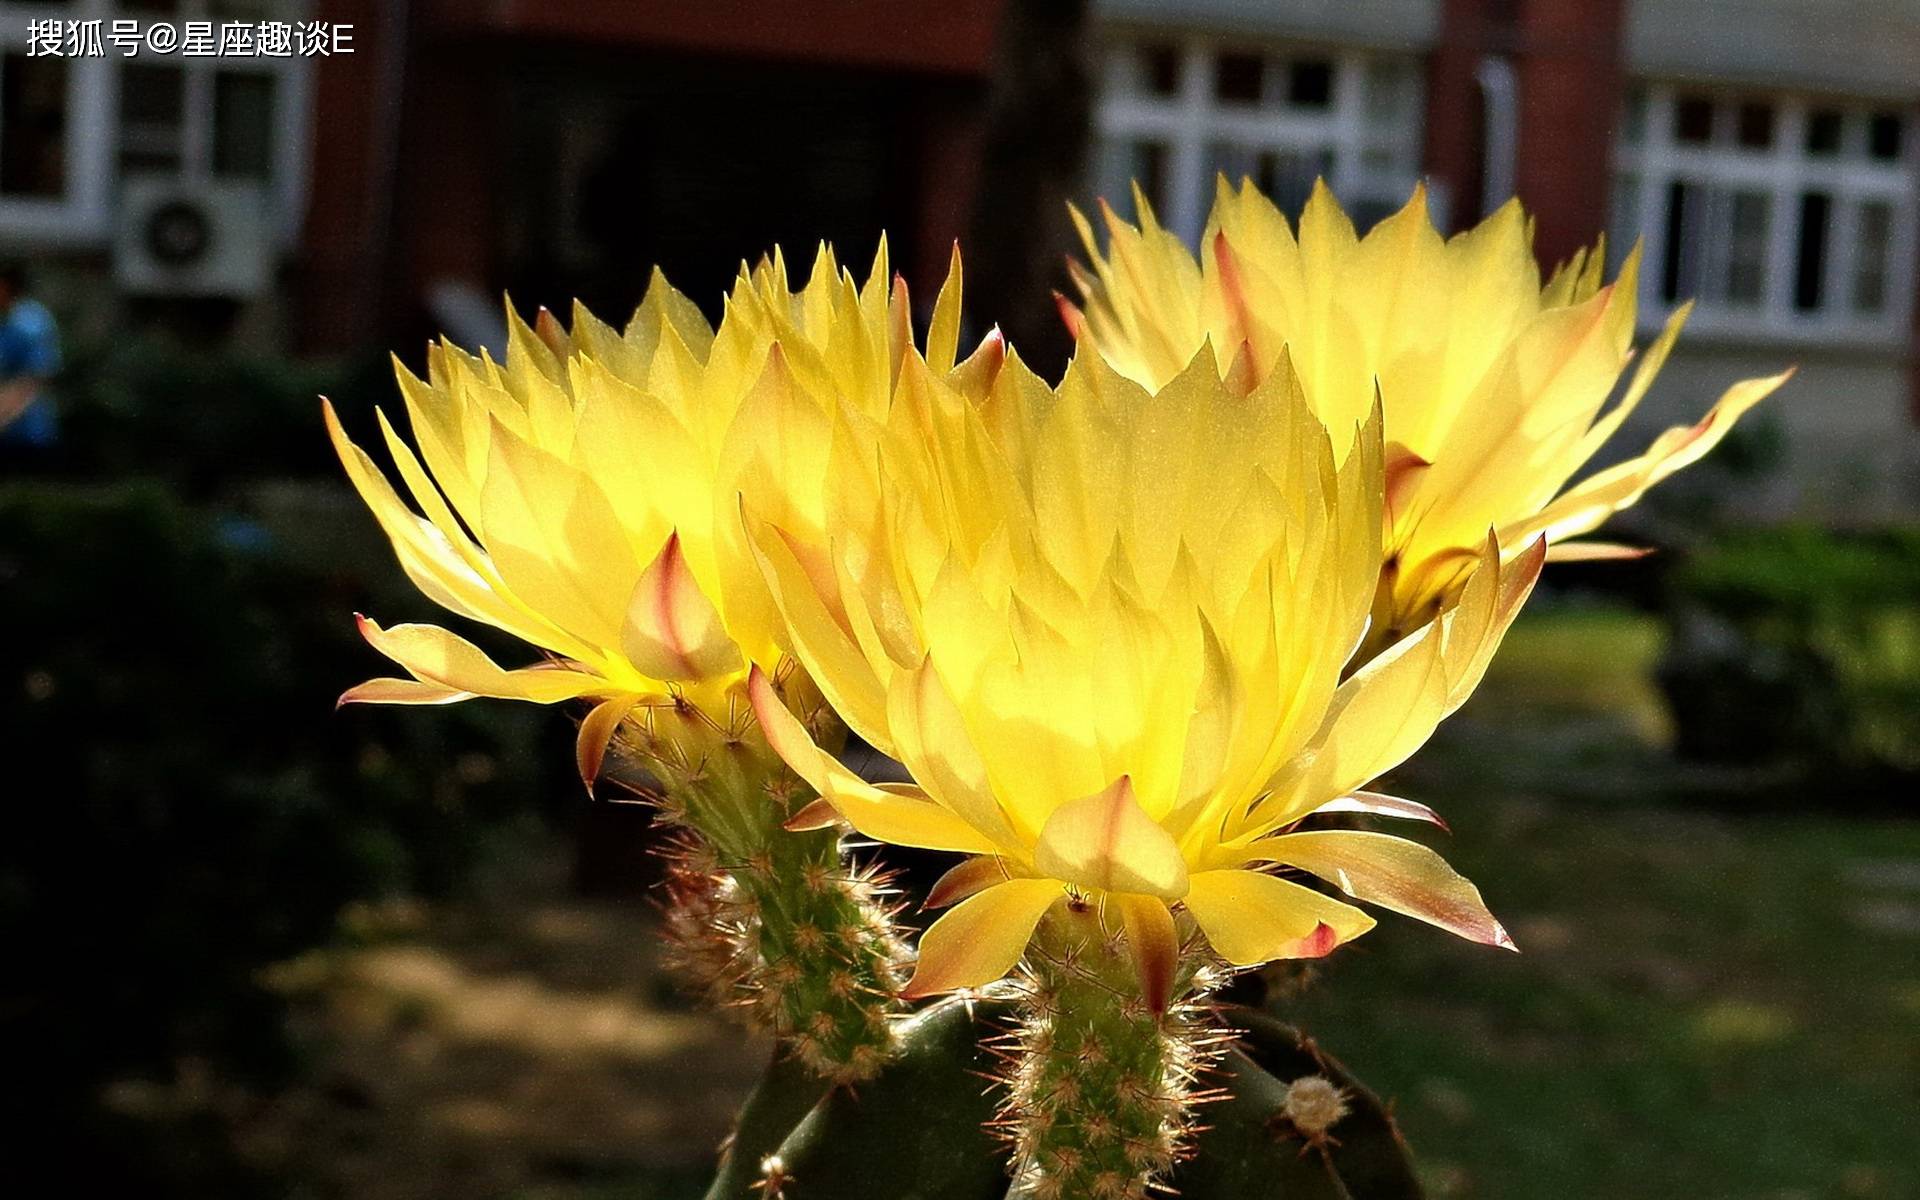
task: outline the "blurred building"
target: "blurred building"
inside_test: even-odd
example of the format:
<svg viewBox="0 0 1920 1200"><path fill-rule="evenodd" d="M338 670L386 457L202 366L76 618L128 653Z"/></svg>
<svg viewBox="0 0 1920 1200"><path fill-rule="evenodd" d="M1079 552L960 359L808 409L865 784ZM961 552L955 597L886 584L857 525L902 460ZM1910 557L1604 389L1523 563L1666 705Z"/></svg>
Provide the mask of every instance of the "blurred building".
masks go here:
<svg viewBox="0 0 1920 1200"><path fill-rule="evenodd" d="M703 303L717 299L742 257L826 239L864 259L879 228L924 300L974 207L1002 0L43 0L0 0L0 251L43 263L62 310L104 332L152 319L212 337L316 352L411 343L440 328L474 343L498 338L502 287L526 305L581 299L612 314L634 303L654 262ZM1516 193L1536 211L1540 255L1551 262L1607 229L1615 257L1643 238L1642 309L1649 330L1683 297L1699 300L1687 337L1638 421L1642 431L1695 415L1726 380L1799 362L1803 374L1771 408L1785 467L1748 489L1765 510L1855 515L1920 508L1920 324L1916 324L1916 172L1920 163L1920 4L1892 0L1091 0L1099 67L1089 188L1118 200L1136 178L1174 229L1197 235L1215 171L1250 175L1291 209L1325 175L1364 223L1392 209L1425 177L1443 223L1459 229ZM29 21L49 19L135 23L310 21L351 26L350 48L327 55L30 54ZM1077 0L1030 1L1048 29L1071 29Z"/></svg>
<svg viewBox="0 0 1920 1200"><path fill-rule="evenodd" d="M0 247L50 266L72 308L110 328L144 316L261 344L321 352L387 344L443 327L472 342L493 340L504 286L522 303L562 304L577 296L614 314L636 303L656 262L701 302L716 302L742 260L781 242L805 260L823 237L863 261L887 228L895 264L932 290L967 219L999 0L965 0L922 6L875 0L177 0L39 0L0 4ZM347 45L323 56L157 54L143 36L156 24L256 24L272 21L350 27ZM29 41L36 22L51 18L139 30L137 52L41 53Z"/></svg>
<svg viewBox="0 0 1920 1200"><path fill-rule="evenodd" d="M1095 189L1115 199L1137 178L1172 229L1197 237L1217 172L1249 175L1296 213L1316 176L1326 176L1363 224L1399 206L1418 177L1429 179L1441 223L1460 229L1516 193L1536 212L1541 258L1556 262L1605 229L1615 261L1639 238L1644 247L1639 296L1644 327L1654 331L1679 300L1698 300L1687 334L1637 423L1643 433L1693 417L1731 379L1800 363L1802 373L1772 405L1782 468L1744 489L1762 508L1851 516L1920 508L1920 333L1916 327L1916 180L1920 178L1920 5L1903 0L1161 0L1096 0L1104 54Z"/></svg>

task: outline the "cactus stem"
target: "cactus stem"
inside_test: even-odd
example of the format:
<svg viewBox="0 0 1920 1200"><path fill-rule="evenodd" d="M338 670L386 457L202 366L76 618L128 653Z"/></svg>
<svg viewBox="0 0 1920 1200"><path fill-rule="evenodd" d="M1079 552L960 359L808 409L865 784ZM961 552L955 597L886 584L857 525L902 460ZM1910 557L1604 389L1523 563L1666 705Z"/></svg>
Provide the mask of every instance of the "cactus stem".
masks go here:
<svg viewBox="0 0 1920 1200"><path fill-rule="evenodd" d="M716 722L689 704L637 709L616 737L616 750L646 768L660 782L659 818L678 833L670 843L666 922L681 968L711 999L769 1029L793 1055L830 1083L845 1084L871 1078L894 1050L893 1024L907 951L896 932L885 877L848 862L835 829L790 833L783 824L811 798L749 721Z"/></svg>
<svg viewBox="0 0 1920 1200"><path fill-rule="evenodd" d="M1015 1196L1023 1200L1085 1197L1094 1200L1142 1200L1164 1182L1191 1130L1196 1078L1220 1053L1207 997L1215 972L1192 953L1183 953L1170 990L1172 1001L1162 1013L1143 995L1117 912L1107 917L1093 904L1072 898L1047 914L1023 963L1017 989L1021 1013L1007 1057L1006 1098L997 1124L1014 1144Z"/></svg>

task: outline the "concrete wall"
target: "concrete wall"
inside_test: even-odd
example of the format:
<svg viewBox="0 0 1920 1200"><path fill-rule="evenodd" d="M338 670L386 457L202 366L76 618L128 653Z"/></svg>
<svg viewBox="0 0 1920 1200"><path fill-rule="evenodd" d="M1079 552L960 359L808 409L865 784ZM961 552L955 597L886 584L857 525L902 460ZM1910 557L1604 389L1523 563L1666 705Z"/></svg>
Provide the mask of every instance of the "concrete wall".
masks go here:
<svg viewBox="0 0 1920 1200"><path fill-rule="evenodd" d="M1885 350L1764 347L1688 340L1685 335L1642 407L1606 454L1609 459L1635 452L1663 428L1695 420L1732 382L1797 366L1795 377L1743 420L1738 435L1743 443L1717 468L1713 459L1661 486L1663 490L1712 488L1723 503L1741 506L1760 519L1808 517L1846 524L1920 513L1920 429L1912 418L1908 360L1904 354ZM1726 467L1756 459L1758 474L1732 473Z"/></svg>
<svg viewBox="0 0 1920 1200"><path fill-rule="evenodd" d="M1143 25L1257 38L1295 38L1310 41L1422 51L1432 46L1439 34L1442 0L1128 0L1094 0L1095 20L1109 24Z"/></svg>
<svg viewBox="0 0 1920 1200"><path fill-rule="evenodd" d="M1629 70L1639 74L1758 82L1772 87L1801 87L1867 97L1913 98L1920 95L1920 4L1912 0L1628 0L1627 54Z"/></svg>

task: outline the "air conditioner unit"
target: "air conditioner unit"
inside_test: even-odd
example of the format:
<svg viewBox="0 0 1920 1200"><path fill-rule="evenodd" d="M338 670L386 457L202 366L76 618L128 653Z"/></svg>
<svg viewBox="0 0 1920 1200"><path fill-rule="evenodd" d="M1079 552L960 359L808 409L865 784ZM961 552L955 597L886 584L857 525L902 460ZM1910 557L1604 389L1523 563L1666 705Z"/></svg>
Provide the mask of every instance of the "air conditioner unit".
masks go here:
<svg viewBox="0 0 1920 1200"><path fill-rule="evenodd" d="M275 254L266 189L258 184L185 180L169 176L135 176L122 179L114 247L115 280L129 294L195 297L248 297L265 291L272 277Z"/></svg>

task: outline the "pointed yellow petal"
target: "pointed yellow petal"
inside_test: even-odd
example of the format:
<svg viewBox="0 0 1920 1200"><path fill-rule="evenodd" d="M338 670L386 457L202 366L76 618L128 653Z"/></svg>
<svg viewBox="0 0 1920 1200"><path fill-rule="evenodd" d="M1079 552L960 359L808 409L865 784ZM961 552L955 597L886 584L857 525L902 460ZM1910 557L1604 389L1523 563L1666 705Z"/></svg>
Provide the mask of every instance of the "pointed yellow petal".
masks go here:
<svg viewBox="0 0 1920 1200"><path fill-rule="evenodd" d="M799 720L784 705L766 674L756 666L750 672L748 688L753 711L772 749L862 834L892 844L979 854L996 852L1000 847L952 813L915 790L884 790L864 781L816 745Z"/></svg>
<svg viewBox="0 0 1920 1200"><path fill-rule="evenodd" d="M1131 957L1141 984L1143 995L1154 1013L1159 1014L1167 1011L1180 948L1174 921L1170 910L1162 900L1153 897L1118 894L1110 898L1120 911Z"/></svg>
<svg viewBox="0 0 1920 1200"><path fill-rule="evenodd" d="M1356 898L1423 920L1466 939L1515 950L1511 937L1487 909L1477 888L1427 847L1401 838L1373 832L1326 830L1283 835L1254 843L1255 856L1312 872Z"/></svg>
<svg viewBox="0 0 1920 1200"><path fill-rule="evenodd" d="M951 254L949 271L936 299L928 332L925 359L929 367L938 375L944 375L953 368L956 361L962 311L962 269L960 247L956 240Z"/></svg>
<svg viewBox="0 0 1920 1200"><path fill-rule="evenodd" d="M1184 902L1217 953L1235 965L1253 965L1288 957L1318 957L1371 929L1376 922L1366 913L1303 886L1262 873L1241 869L1196 872Z"/></svg>
<svg viewBox="0 0 1920 1200"><path fill-rule="evenodd" d="M538 667L503 670L475 646L447 630L431 625L405 624L386 629L364 616L357 618L362 636L375 648L423 680L476 695L552 703L608 690L606 680L579 671L553 667Z"/></svg>
<svg viewBox="0 0 1920 1200"><path fill-rule="evenodd" d="M1137 802L1130 778L1124 775L1102 791L1059 806L1046 821L1034 851L1033 862L1038 872L1081 887L1108 892L1131 892L1177 901L1187 892L1188 871L1177 844Z"/></svg>
<svg viewBox="0 0 1920 1200"><path fill-rule="evenodd" d="M677 531L670 534L658 555L640 576L633 591L622 633L622 649L628 659L644 674L655 679L681 681L719 678L739 670L744 665L741 653L729 637L717 609L701 589L688 566Z"/></svg>
<svg viewBox="0 0 1920 1200"><path fill-rule="evenodd" d="M925 909L937 909L951 906L987 888L995 886L1012 878L1006 860L989 856L977 856L963 861L945 873L930 889L923 904Z"/></svg>
<svg viewBox="0 0 1920 1200"><path fill-rule="evenodd" d="M336 707L357 703L371 703L413 705L441 705L473 698L472 693L438 684L418 680L383 677L368 680L348 690L337 699Z"/></svg>
<svg viewBox="0 0 1920 1200"><path fill-rule="evenodd" d="M1064 894L1059 882L1047 879L1016 879L991 887L962 902L935 922L921 937L916 971L901 995L911 1000L944 991L983 986L1005 976L1017 963L1042 915Z"/></svg>
<svg viewBox="0 0 1920 1200"><path fill-rule="evenodd" d="M1307 815L1346 814L1358 814L1393 817L1427 822L1445 830L1449 828L1439 813L1427 806L1414 801L1370 791L1357 791L1348 796L1329 801Z"/></svg>
<svg viewBox="0 0 1920 1200"><path fill-rule="evenodd" d="M613 697L595 706L581 722L576 741L576 763L580 776L590 795L599 776L609 744L620 723L638 702L636 696Z"/></svg>
<svg viewBox="0 0 1920 1200"><path fill-rule="evenodd" d="M1546 551L1546 562L1553 563L1608 561L1630 561L1646 557L1654 553L1654 548L1615 543L1584 541L1554 543Z"/></svg>

